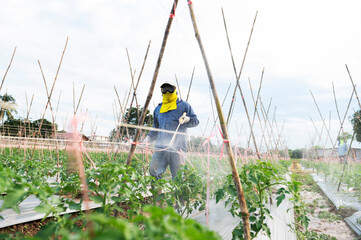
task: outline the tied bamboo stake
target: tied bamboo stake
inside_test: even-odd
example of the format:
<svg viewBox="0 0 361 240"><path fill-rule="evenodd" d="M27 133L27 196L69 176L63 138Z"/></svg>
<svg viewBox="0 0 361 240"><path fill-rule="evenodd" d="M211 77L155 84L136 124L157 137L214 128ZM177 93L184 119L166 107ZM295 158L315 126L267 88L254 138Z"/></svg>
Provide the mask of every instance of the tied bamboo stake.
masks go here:
<svg viewBox="0 0 361 240"><path fill-rule="evenodd" d="M181 92L180 89L177 76L175 73L175 78L178 90L177 91L179 94L180 99L182 100Z"/></svg>
<svg viewBox="0 0 361 240"><path fill-rule="evenodd" d="M257 11L253 22L252 27L248 41L247 45L242 62L240 70L238 75L237 75L233 56L229 39L228 34L227 25L226 27L226 22L223 9L222 10L222 14L225 28L227 39L228 44L231 55L232 63L236 75L237 81L237 83L234 90L233 94L230 108L228 114L227 120L227 124L229 124L230 118L233 111L236 92L238 86L239 80L241 76L244 65L246 58L248 50L251 40L253 32L258 13L258 11Z"/></svg>
<svg viewBox="0 0 361 240"><path fill-rule="evenodd" d="M60 171L59 172L60 166L60 160L58 143L57 138L57 131L55 123L56 119L56 118L54 115L53 106L52 108L51 100L49 94L48 88L44 74L39 59L38 61L39 67L41 72L44 83L45 88L49 103L49 106L51 111L53 126L54 135L56 148L57 160L57 169L58 171L56 176L57 176L56 182L57 181L58 183L59 179ZM51 155L51 151L49 146L50 157Z"/></svg>
<svg viewBox="0 0 361 240"><path fill-rule="evenodd" d="M189 86L187 95L186 100L187 102L189 97L189 96L192 84L195 70L195 65L192 72L192 74Z"/></svg>
<svg viewBox="0 0 361 240"><path fill-rule="evenodd" d="M350 144L346 157L345 157L343 170L340 178L337 191L339 191L343 178L345 171L347 163L347 161L351 148L355 135L356 131L354 129ZM350 79L353 87L353 90L355 93L356 98L360 109L361 109L361 104L356 90L356 86L353 81L352 77L348 68L347 64L345 64L345 66L346 68ZM352 97L351 98L352 100Z"/></svg>
<svg viewBox="0 0 361 240"><path fill-rule="evenodd" d="M252 130L254 125L256 114L258 114L257 107L259 99L261 89L263 80L264 72L264 68L263 68L261 76L261 78L257 94L256 102L254 99L252 88L251 82L249 78L248 79L250 87L252 98L255 106L253 115L252 120L252 125L251 123ZM252 135L250 134L248 139L247 146L249 147ZM262 131L262 127L261 125L261 129ZM259 118L259 115L258 116Z"/></svg>
<svg viewBox="0 0 361 240"><path fill-rule="evenodd" d="M12 57L9 64L7 69L2 80L0 87L0 92L1 90L3 85L7 74L11 66L16 50L16 46L13 52Z"/></svg>
<svg viewBox="0 0 361 240"><path fill-rule="evenodd" d="M63 50L62 54L57 70L52 86L48 98L43 114L41 120L37 134L38 136L36 137L39 137L41 133L41 129L44 121L46 111L49 105L50 101L55 85L62 63L67 46L68 42L68 37L67 37L64 49ZM31 158L31 160L33 159L35 151L36 145L37 145L37 141L36 141L33 147Z"/></svg>
<svg viewBox="0 0 361 240"><path fill-rule="evenodd" d="M223 108L223 106L227 97L232 84L230 82L230 84L224 97L223 100L221 107ZM210 134L212 134L216 126L216 122L218 121L218 115L214 120L213 126L210 132ZM213 110L213 103L212 105L212 112ZM212 102L212 99L211 100Z"/></svg>
<svg viewBox="0 0 361 240"><path fill-rule="evenodd" d="M160 52L158 58L152 81L151 84L146 101L144 105L143 111L139 120L138 124L139 126L143 125L149 105L153 94L156 82L161 64L166 45L171 25L175 16L175 13L178 2L178 0L174 0L171 11L166 28L164 35L162 44ZM126 164L130 165L135 152L136 144L132 144L128 156ZM134 137L133 142L137 142L139 138L141 131L140 129L137 129Z"/></svg>
<svg viewBox="0 0 361 240"><path fill-rule="evenodd" d="M149 51L151 45L151 41L149 41L148 45L140 72L138 78L136 85L134 87L134 75L132 75L132 69L130 60L129 55L127 50L128 61L130 69L131 76L133 89L133 95L130 104L129 110L127 116L125 117L126 106L124 106L124 115L122 112L122 120L118 119L118 126L120 123L120 121L126 122L129 118L132 108L135 99L136 103L138 118L139 120L139 107L137 97L137 89L143 72L147 59ZM128 128L124 128L122 128L122 132L120 134L120 129L116 128L117 129L116 138L120 140L123 136L124 132L124 129L128 130L127 131L128 137L129 139L129 133ZM114 156L114 162L118 154L119 148L117 148L115 153ZM116 89L114 86L118 99L119 105L121 106L120 100Z"/></svg>
<svg viewBox="0 0 361 240"><path fill-rule="evenodd" d="M265 129L262 125L261 119L257 108L259 97L259 93L258 91L257 97L257 101L255 101L252 88L251 82L249 78L248 77L250 89L252 99L255 106L255 112L258 118L260 127L261 129L262 134L260 146L260 152L262 148L262 142L264 139L266 147L268 153L269 152L269 148L267 142L265 138L265 134L264 133ZM262 83L263 75L263 70L262 73L261 81ZM260 92L261 84L261 83L260 82L259 90ZM249 140L250 142L250 137L252 136L249 136ZM246 145L249 146L249 143ZM253 122L254 124L254 120L253 118Z"/></svg>
<svg viewBox="0 0 361 240"><path fill-rule="evenodd" d="M353 90L347 106L344 116L342 120L342 122L340 117L341 116L339 116L340 126L337 136L339 136L341 131L342 131L343 135L344 134L343 127L344 122L346 118L350 105L352 101L354 92L355 92L353 88ZM338 114L339 115L339 113L337 105L336 96L334 91L334 97L337 110ZM334 149L337 142L337 140L336 140L333 146L333 150Z"/></svg>
<svg viewBox="0 0 361 240"><path fill-rule="evenodd" d="M215 103L216 103L218 115L221 127L223 134L223 140L229 156L229 162L232 169L232 174L236 189L237 189L237 193L242 215L244 234L244 239L249 240L251 239L250 235L250 231L249 214L246 203L242 187L237 169L235 163L230 142L229 141L228 133L223 114L221 106L215 86L208 62L202 43L196 22L192 4L192 2L188 0L188 5L193 26L195 32L195 36L198 42L202 55L207 72L208 77L212 91Z"/></svg>
<svg viewBox="0 0 361 240"><path fill-rule="evenodd" d="M330 135L330 130L328 129L324 119L322 115L318 105L313 94L311 90L310 91L311 95L316 106L319 114L321 118L323 124L326 130L328 137L329 138L332 145L333 145L333 143L332 139ZM326 139L326 141L325 146L327 142L327 137Z"/></svg>
<svg viewBox="0 0 361 240"><path fill-rule="evenodd" d="M246 114L250 129L251 135L252 136L255 149L258 159L261 160L260 152L259 152L254 134L253 129L245 100L242 89L241 88L239 82L240 78L243 68L251 39L253 32L253 31L257 17L258 12L256 12L251 31L247 45L246 51L244 56L239 74L237 75L236 67L235 64L232 51L228 33L226 22L223 10L222 8L222 14L225 28L228 45L231 57L233 67L236 79L236 84L235 89L233 93L231 104L227 119L227 126L231 125L230 124L230 118L233 111L234 105L233 106L237 87L241 95L243 105L245 109Z"/></svg>

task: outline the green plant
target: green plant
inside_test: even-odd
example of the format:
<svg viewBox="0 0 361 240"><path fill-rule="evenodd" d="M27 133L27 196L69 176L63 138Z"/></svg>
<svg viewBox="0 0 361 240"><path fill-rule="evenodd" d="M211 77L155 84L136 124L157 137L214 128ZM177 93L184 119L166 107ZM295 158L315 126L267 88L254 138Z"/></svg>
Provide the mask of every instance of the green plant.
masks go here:
<svg viewBox="0 0 361 240"><path fill-rule="evenodd" d="M299 178L299 174L292 174L291 177L291 181L287 183L288 188L292 195L290 199L294 206L293 208L295 215L295 227L296 231L302 228L307 231L310 219L307 216L307 208L305 204L302 200L300 192L300 185L301 187L302 183L294 180Z"/></svg>
<svg viewBox="0 0 361 240"><path fill-rule="evenodd" d="M205 181L200 174L193 169L189 168L189 166L185 165L178 171L176 178L175 176L174 182L175 188L173 192L175 197L178 212L181 216L186 215L186 217L195 210L199 210L200 211L205 209L206 201L206 188L207 186Z"/></svg>
<svg viewBox="0 0 361 240"><path fill-rule="evenodd" d="M301 240L337 240L337 238L331 236L326 234L320 233L318 233L314 231L307 231L305 232L297 231L297 238Z"/></svg>
<svg viewBox="0 0 361 240"><path fill-rule="evenodd" d="M337 215L328 211L322 211L318 214L318 218L323 219L324 219L331 222L335 221L342 220L342 217L339 215Z"/></svg>
<svg viewBox="0 0 361 240"><path fill-rule="evenodd" d="M277 168L269 162L256 161L255 163L243 166L240 173L240 177L242 184L244 193L246 196L247 207L250 215L249 215L251 234L251 238L255 238L260 232L264 232L270 238L271 233L269 228L265 221L267 217L272 218L270 211L266 205L271 197L272 194L271 189L272 186L286 183L285 179L282 176ZM236 190L234 186L232 175L228 175L227 178L226 184L216 192L216 201L225 200L225 205L231 205L230 211L232 215L240 218L240 223L233 232L233 238L238 239L243 239L242 215L240 211ZM289 191L282 187L276 193L277 206L279 206L289 192Z"/></svg>
<svg viewBox="0 0 361 240"><path fill-rule="evenodd" d="M181 240L186 239L200 239L198 240L207 239L220 239L218 235L214 232L210 231L205 227L200 224L194 220L190 219L185 219L180 216L174 212L173 208L169 207L164 209L152 206L149 206L144 208L145 213L149 213L151 215L148 217L142 214L135 219L135 223L141 224L144 228L142 239L177 239Z"/></svg>

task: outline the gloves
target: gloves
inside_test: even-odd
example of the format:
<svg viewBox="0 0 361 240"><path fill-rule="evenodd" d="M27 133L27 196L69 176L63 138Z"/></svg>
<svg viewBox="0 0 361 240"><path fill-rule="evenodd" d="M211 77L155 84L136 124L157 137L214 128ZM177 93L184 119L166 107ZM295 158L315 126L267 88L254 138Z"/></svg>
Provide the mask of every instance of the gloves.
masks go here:
<svg viewBox="0 0 361 240"><path fill-rule="evenodd" d="M190 117L189 117L184 114L184 115L179 118L179 123L181 124L188 123L190 121Z"/></svg>

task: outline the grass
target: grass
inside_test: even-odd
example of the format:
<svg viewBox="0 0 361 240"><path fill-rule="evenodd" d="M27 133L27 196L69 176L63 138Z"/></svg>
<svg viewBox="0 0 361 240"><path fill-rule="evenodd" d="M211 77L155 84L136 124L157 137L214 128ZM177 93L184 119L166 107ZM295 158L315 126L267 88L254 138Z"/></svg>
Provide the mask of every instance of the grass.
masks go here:
<svg viewBox="0 0 361 240"><path fill-rule="evenodd" d="M325 211L321 211L318 215L317 217L320 219L323 219L328 221L331 222L342 220L342 217L340 215L332 213L333 212Z"/></svg>

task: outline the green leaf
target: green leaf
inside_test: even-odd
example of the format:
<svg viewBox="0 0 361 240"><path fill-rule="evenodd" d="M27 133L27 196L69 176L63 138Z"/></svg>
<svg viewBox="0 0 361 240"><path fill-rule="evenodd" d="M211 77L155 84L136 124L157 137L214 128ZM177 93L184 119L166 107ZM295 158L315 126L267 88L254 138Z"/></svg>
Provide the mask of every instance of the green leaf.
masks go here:
<svg viewBox="0 0 361 240"><path fill-rule="evenodd" d="M69 209L74 210L79 210L80 212L81 208L81 204L79 203L73 202L75 201L70 201L69 203L68 201Z"/></svg>
<svg viewBox="0 0 361 240"><path fill-rule="evenodd" d="M280 205L285 198L287 196L284 194L282 194L276 197L277 203L277 207Z"/></svg>
<svg viewBox="0 0 361 240"><path fill-rule="evenodd" d="M103 202L103 198L99 196L90 196L89 198L96 203L102 203Z"/></svg>
<svg viewBox="0 0 361 240"><path fill-rule="evenodd" d="M40 231L35 235L36 238L41 239L51 239L51 237L56 231L58 227L58 223L56 222L48 222L50 223L42 227Z"/></svg>
<svg viewBox="0 0 361 240"><path fill-rule="evenodd" d="M219 189L216 193L216 203L217 203L222 199L223 199L225 193L224 189Z"/></svg>
<svg viewBox="0 0 361 240"><path fill-rule="evenodd" d="M47 212L51 211L51 206L50 206L47 204L41 204L37 206L33 209L36 211L40 213L49 213Z"/></svg>
<svg viewBox="0 0 361 240"><path fill-rule="evenodd" d="M4 209L11 208L18 205L24 198L26 194L26 192L24 188L20 188L20 187L17 189L13 189L13 190L8 192L4 199L4 201L1 207L1 209Z"/></svg>

